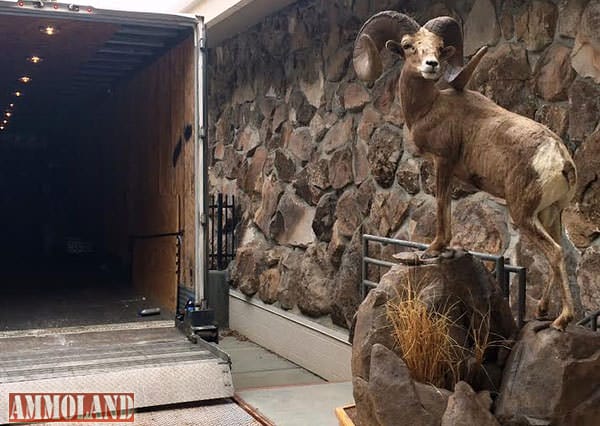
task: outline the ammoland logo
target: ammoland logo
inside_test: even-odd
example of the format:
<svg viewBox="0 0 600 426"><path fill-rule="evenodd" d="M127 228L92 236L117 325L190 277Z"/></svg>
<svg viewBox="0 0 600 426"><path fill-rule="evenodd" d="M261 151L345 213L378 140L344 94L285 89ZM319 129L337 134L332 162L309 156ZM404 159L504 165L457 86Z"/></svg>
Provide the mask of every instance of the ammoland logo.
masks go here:
<svg viewBox="0 0 600 426"><path fill-rule="evenodd" d="M9 393L9 423L24 422L92 422L98 423L105 422L134 422L134 393Z"/></svg>

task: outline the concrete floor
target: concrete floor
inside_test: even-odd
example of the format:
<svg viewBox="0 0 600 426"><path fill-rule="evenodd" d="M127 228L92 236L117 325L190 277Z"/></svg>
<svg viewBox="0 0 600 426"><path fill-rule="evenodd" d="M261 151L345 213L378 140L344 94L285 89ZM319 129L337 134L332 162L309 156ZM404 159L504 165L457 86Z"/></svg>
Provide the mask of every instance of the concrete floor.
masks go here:
<svg viewBox="0 0 600 426"><path fill-rule="evenodd" d="M304 426L308 425L323 426L336 426L338 423L334 413L336 407L346 405L353 402L351 382L339 383L329 383L317 376L293 363L247 340L242 340L235 336L230 335L223 338L219 346L231 356L233 381L237 396L256 411L268 419L276 426Z"/></svg>
<svg viewBox="0 0 600 426"><path fill-rule="evenodd" d="M246 389L293 385L327 383L323 379L287 360L271 352L248 340L244 340L230 335L221 339L219 347L231 356L232 364L232 373L234 388L238 391Z"/></svg>
<svg viewBox="0 0 600 426"><path fill-rule="evenodd" d="M353 403L352 386L351 381L341 383L330 383L311 385L291 386L272 388L242 390L237 396L277 426L335 426L339 424L334 412L335 408Z"/></svg>

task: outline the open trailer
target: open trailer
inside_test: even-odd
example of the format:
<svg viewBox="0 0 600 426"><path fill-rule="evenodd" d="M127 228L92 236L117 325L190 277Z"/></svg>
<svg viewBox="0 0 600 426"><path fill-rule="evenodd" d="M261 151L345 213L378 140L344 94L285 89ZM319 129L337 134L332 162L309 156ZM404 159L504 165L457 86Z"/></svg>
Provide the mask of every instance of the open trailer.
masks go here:
<svg viewBox="0 0 600 426"><path fill-rule="evenodd" d="M60 383L67 383L70 391L113 391L118 376L137 394L136 407L232 396L228 357L212 345L188 343L172 326L179 287L194 289L196 300L203 300L207 273L205 224L206 200L206 139L205 28L202 18L188 15L155 14L100 10L90 6L39 1L0 1L0 273L0 424L6 413L4 395L16 389L61 392ZM164 321L143 322L137 316L140 308L160 307ZM158 386L175 391L162 394L150 391ZM116 379L98 388L109 372ZM198 382L190 389L190 377L204 377ZM149 368L147 376L131 368Z"/></svg>

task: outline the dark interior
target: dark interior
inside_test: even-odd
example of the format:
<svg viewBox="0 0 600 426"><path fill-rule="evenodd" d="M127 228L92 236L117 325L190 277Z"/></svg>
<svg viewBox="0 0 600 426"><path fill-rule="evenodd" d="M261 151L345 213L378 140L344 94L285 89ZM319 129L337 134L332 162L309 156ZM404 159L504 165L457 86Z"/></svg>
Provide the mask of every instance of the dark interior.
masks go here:
<svg viewBox="0 0 600 426"><path fill-rule="evenodd" d="M111 146L100 144L102 129L112 127L111 118L101 114L98 106L108 102L120 85L126 85L189 32L142 26L23 16L0 15L0 39L3 43L0 64L0 169L0 331L172 318L172 306L163 307L161 316L144 318L137 316L141 308L159 306L161 302L146 291L141 291L132 284L133 254L127 244L133 231L124 226L114 231L120 235L107 237L107 228L115 228L107 200L114 196L111 185L117 178L110 173L118 168L107 160L106 150ZM55 34L50 35L43 29L54 27ZM38 64L31 61L34 56L42 59ZM20 81L21 76L29 78L29 82Z"/></svg>

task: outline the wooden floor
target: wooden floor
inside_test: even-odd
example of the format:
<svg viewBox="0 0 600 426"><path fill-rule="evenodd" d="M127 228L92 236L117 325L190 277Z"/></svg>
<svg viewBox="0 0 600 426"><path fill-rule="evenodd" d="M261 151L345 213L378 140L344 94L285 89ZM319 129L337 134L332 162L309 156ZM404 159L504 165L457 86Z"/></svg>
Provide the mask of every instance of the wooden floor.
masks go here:
<svg viewBox="0 0 600 426"><path fill-rule="evenodd" d="M232 372L234 387L236 391L253 388L277 387L282 386L315 384L326 383L324 380L308 371L244 338L229 335L222 338L219 347L231 356L232 364Z"/></svg>

